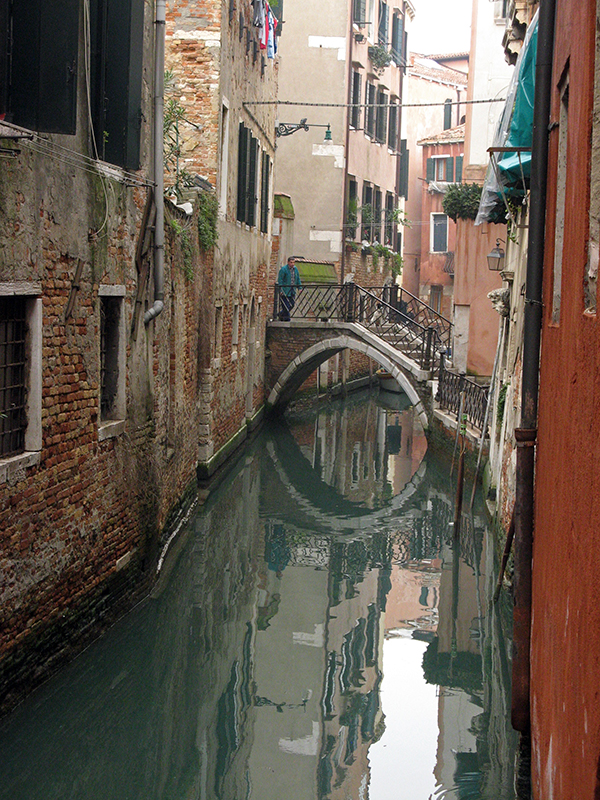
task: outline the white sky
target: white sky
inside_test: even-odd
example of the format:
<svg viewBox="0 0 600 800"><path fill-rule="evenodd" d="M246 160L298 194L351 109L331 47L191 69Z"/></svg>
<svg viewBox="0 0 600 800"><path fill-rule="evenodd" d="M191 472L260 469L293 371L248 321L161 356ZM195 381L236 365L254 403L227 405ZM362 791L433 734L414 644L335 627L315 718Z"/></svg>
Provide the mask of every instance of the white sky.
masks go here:
<svg viewBox="0 0 600 800"><path fill-rule="evenodd" d="M470 47L470 33L472 0L413 0L416 14L408 29L408 45L409 51L431 54L469 51Z"/></svg>

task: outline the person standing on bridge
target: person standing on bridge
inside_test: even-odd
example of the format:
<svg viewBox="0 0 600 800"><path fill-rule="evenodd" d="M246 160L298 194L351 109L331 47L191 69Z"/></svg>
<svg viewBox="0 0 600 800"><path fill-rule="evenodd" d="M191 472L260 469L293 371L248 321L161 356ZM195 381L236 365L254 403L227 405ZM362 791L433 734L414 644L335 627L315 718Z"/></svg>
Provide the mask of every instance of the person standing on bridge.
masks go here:
<svg viewBox="0 0 600 800"><path fill-rule="evenodd" d="M291 309L293 308L295 301L296 289L301 287L301 282L299 272L295 264L295 258L291 256L287 260L287 264L282 266L279 271L277 282L279 286L279 296L280 300L279 309L279 319L283 321L289 321Z"/></svg>

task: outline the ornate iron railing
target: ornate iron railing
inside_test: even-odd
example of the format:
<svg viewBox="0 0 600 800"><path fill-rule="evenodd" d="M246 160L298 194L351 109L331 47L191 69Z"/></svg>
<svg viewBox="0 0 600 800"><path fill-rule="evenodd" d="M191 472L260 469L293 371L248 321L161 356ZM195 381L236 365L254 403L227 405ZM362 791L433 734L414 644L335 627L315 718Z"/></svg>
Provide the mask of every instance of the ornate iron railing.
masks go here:
<svg viewBox="0 0 600 800"><path fill-rule="evenodd" d="M342 285L313 284L305 285L295 291L292 305L286 299L286 288L275 285L273 317L277 319L352 322L359 323L395 348L408 356L426 370L437 370L438 354L450 352L452 324L440 314L410 293L398 286L377 287L366 289L354 283L347 283Z"/></svg>
<svg viewBox="0 0 600 800"><path fill-rule="evenodd" d="M456 415L458 421L460 410L460 401L461 393L464 392L464 400L462 412L472 426L482 431L485 423L485 415L489 391L489 386L482 386L467 378L452 371L446 369L442 357L439 373L439 381L436 399L442 407Z"/></svg>

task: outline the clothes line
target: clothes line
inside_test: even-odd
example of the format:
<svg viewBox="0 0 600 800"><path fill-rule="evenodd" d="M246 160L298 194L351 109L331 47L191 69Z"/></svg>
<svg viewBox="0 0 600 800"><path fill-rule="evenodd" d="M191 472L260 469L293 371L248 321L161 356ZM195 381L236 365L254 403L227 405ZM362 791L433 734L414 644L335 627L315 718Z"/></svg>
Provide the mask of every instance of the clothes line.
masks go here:
<svg viewBox="0 0 600 800"><path fill-rule="evenodd" d="M310 107L339 108L361 108L365 107L374 108L407 108L456 106L480 104L501 102L505 102L507 98L490 98L484 99L472 100L418 103L367 103L363 102L359 103L330 103L276 100L270 101L246 101L242 103L243 106L274 105Z"/></svg>

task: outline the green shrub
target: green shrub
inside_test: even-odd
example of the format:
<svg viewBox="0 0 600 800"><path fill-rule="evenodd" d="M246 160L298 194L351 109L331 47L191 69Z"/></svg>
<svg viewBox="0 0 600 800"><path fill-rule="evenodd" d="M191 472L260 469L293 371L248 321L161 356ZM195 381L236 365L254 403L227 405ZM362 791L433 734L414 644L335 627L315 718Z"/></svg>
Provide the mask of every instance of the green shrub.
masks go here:
<svg viewBox="0 0 600 800"><path fill-rule="evenodd" d="M458 219L467 220L469 219L474 220L478 213L482 187L476 184L451 184L448 187L443 200L443 210L455 223Z"/></svg>

